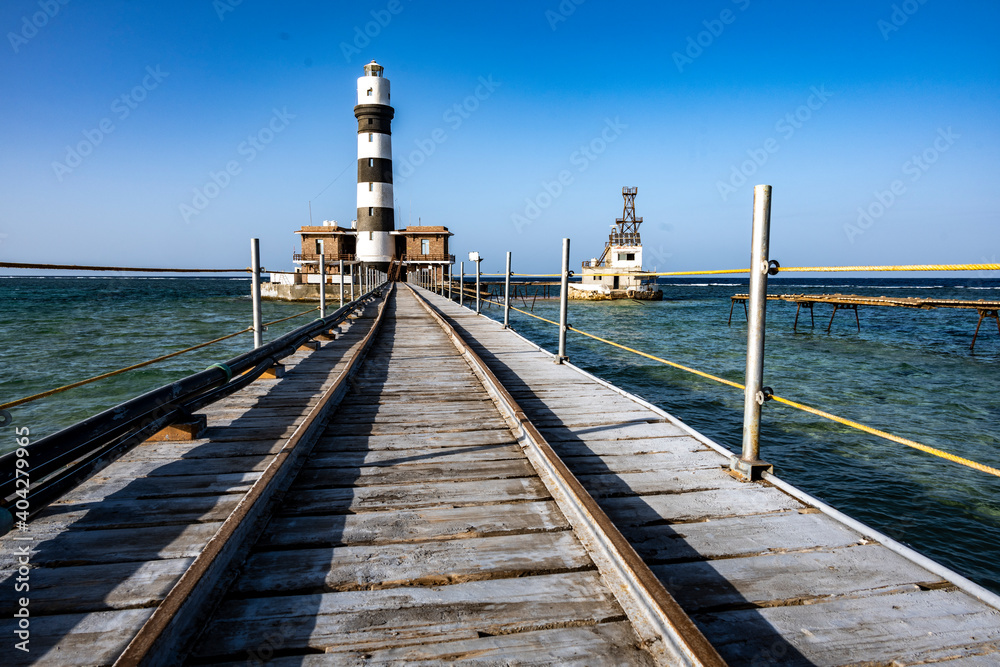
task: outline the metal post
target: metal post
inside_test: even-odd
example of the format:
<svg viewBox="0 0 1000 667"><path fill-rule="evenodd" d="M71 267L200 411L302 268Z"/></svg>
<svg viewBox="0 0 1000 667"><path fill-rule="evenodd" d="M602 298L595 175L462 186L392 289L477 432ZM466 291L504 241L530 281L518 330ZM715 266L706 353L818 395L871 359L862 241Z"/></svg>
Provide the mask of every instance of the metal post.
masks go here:
<svg viewBox="0 0 1000 667"><path fill-rule="evenodd" d="M252 300L254 343L255 348L261 347L263 343L263 331L261 301L261 276L259 246L259 239L252 237L251 245Z"/></svg>
<svg viewBox="0 0 1000 667"><path fill-rule="evenodd" d="M464 260L460 264L460 274L459 297L459 305L464 307Z"/></svg>
<svg viewBox="0 0 1000 667"><path fill-rule="evenodd" d="M344 262L343 259L339 260L339 277L340 281L339 298L339 306L343 308L344 302Z"/></svg>
<svg viewBox="0 0 1000 667"><path fill-rule="evenodd" d="M481 262L481 258L475 262L476 266L476 313L480 314L481 312L480 278L481 272L480 270Z"/></svg>
<svg viewBox="0 0 1000 667"><path fill-rule="evenodd" d="M453 264L449 264L448 269L448 298L450 302L452 300L453 286Z"/></svg>
<svg viewBox="0 0 1000 667"><path fill-rule="evenodd" d="M354 265L350 265L349 269L350 287L350 299L352 303L355 299L355 284Z"/></svg>
<svg viewBox="0 0 1000 667"><path fill-rule="evenodd" d="M320 239L319 244L320 253L318 258L319 278L320 282L319 289L319 294L320 304L319 306L320 318L326 318L326 274L324 249L324 242Z"/></svg>
<svg viewBox="0 0 1000 667"><path fill-rule="evenodd" d="M563 238L563 245L561 279L560 306L560 318L559 335L558 354L555 362L560 364L567 360L566 351L566 336L568 328L568 286L569 270L570 238Z"/></svg>
<svg viewBox="0 0 1000 667"><path fill-rule="evenodd" d="M732 457L730 467L744 482L759 479L762 472L769 471L773 468L759 459L759 443L761 406L770 397L771 390L763 386L763 377L767 282L769 267L769 237L771 198L771 185L756 185L754 191L754 202L749 293L749 311L745 384L742 450L741 457Z"/></svg>
<svg viewBox="0 0 1000 667"><path fill-rule="evenodd" d="M504 294L504 328L509 328L510 291L511 263L511 252L507 251L506 256L505 289Z"/></svg>

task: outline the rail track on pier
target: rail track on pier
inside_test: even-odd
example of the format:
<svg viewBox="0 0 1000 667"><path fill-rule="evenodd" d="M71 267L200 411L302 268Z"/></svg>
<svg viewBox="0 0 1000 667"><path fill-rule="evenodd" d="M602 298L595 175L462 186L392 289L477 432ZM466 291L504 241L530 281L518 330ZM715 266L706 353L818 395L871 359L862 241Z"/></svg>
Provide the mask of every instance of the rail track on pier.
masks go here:
<svg viewBox="0 0 1000 667"><path fill-rule="evenodd" d="M626 665L725 663L558 457L491 371L441 316L411 289L402 287L363 304L336 337L288 359L285 377L261 380L203 409L209 429L198 440L145 441L46 508L31 522L31 652L4 651L5 664L93 665L248 664L392 664L401 662ZM18 567L7 547L0 559L8 588ZM3 614L10 619L14 608L5 594Z"/></svg>

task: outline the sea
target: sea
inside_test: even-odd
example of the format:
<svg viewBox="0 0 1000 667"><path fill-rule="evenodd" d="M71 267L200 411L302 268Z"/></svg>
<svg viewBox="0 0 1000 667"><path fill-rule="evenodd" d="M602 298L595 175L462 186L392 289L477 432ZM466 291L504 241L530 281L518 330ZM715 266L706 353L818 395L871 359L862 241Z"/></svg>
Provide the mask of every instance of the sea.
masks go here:
<svg viewBox="0 0 1000 667"><path fill-rule="evenodd" d="M860 333L852 311L839 311L827 333L833 306L816 304L814 327L805 309L794 332L795 303L768 302L764 382L779 395L1000 469L1000 333L994 320L984 319L974 353L969 348L978 318L977 310L859 307ZM104 277L0 277L0 404L148 359L244 329L251 321L250 283L244 278L130 278ZM770 401L763 408L761 455L788 482L1000 594L1000 479ZM729 324L731 295L748 291L745 279L661 279L664 301L569 302L570 325L657 356L741 383L745 372L746 324L741 304L736 305ZM741 448L742 392L570 332L566 349L572 363L661 407L735 453ZM244 334L212 346L118 376L10 409L15 426L29 427L34 440L133 397L244 352L252 346L252 335ZM829 293L1000 301L1000 282L993 273L959 278L890 278L770 279L769 293ZM514 311L511 325L521 334L553 352L557 344L557 327ZM514 306L557 321L558 301L527 298ZM301 303L264 302L265 321L288 317L309 308ZM316 312L269 327L264 340L272 339L316 317ZM0 454L15 447L13 427L0 430ZM484 314L502 320L499 308L485 307Z"/></svg>

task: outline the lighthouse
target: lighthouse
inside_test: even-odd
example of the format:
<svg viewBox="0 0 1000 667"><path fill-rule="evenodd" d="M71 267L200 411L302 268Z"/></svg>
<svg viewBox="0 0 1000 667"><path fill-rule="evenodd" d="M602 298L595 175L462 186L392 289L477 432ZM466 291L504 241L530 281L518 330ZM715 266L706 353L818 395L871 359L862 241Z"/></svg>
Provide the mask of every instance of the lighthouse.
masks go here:
<svg viewBox="0 0 1000 667"><path fill-rule="evenodd" d="M365 75L358 79L358 103L354 110L358 123L357 239L356 260L385 271L394 255L394 240L390 233L394 231L394 213L392 175L391 134L390 125L395 112L390 103L390 81L383 76L384 68L374 61L364 66Z"/></svg>

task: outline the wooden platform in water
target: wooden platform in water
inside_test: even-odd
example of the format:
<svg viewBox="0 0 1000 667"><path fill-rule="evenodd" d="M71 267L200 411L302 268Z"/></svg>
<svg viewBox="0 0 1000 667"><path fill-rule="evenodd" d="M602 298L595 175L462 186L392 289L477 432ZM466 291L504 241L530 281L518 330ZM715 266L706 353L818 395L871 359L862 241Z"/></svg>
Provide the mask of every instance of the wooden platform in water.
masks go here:
<svg viewBox="0 0 1000 667"><path fill-rule="evenodd" d="M940 567L937 574L881 544L890 540L872 530L856 530L817 508L820 503L804 502L767 482L744 484L726 474L727 459L720 447L660 411L569 366L554 364L552 355L487 319L434 294L426 297L446 314L509 389L560 455L730 664L831 665L1000 665L1000 614L995 596L972 585L967 588L991 601L990 605L954 584L968 582Z"/></svg>
<svg viewBox="0 0 1000 667"><path fill-rule="evenodd" d="M205 609L186 659L193 664L512 664L642 665L665 662L665 653L642 641L613 581L609 580L520 445L483 383L437 324L407 291L399 289L366 361L264 526L246 536L241 565L216 582L221 591ZM493 321L424 291L420 292L455 324L560 456L729 664L918 664L997 665L1000 648L1000 614L954 574L922 565L882 545L875 531L857 530L771 484L742 484L725 474L726 459L711 442L643 402L564 364ZM339 339L288 359L284 379L262 380L206 409L210 430L198 441L144 443L50 507L31 524L31 654L2 647L3 664L112 664L219 530L325 390L335 385L372 324L377 305L372 302ZM1 636L12 637L17 543L10 534L0 540Z"/></svg>

